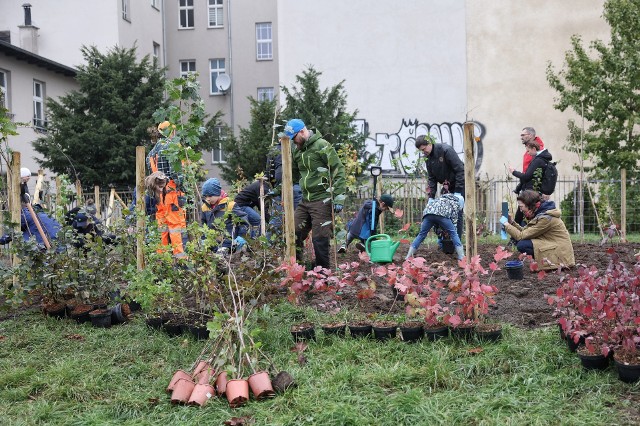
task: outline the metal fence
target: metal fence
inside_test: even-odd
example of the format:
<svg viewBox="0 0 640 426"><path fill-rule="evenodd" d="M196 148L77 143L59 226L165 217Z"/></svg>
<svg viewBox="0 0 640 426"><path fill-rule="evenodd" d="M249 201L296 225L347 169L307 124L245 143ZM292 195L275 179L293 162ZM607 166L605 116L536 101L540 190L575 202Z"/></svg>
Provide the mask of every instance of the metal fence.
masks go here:
<svg viewBox="0 0 640 426"><path fill-rule="evenodd" d="M612 224L621 225L621 180L585 180L582 185L582 198L583 208L582 215L580 209L580 178L561 177L557 182L555 191L550 198L562 212L562 217L570 233L581 233L581 228L587 233L599 233L599 227L606 228ZM497 233L500 229L499 219L502 211L502 202L508 202L513 215L517 207L516 195L513 191L517 184L517 180L494 179L476 182L476 211L477 229L484 234ZM391 215L385 215L385 226L395 228L401 223L412 223L421 221L422 212L426 204L427 181L423 179L398 178L385 177L382 183L383 192L393 195L395 199L394 207L402 209L404 213L403 219L399 220ZM640 184L633 180L626 180L626 233L640 233ZM354 197L349 198L345 205L348 214L357 211L364 201L372 197L372 186L362 186Z"/></svg>

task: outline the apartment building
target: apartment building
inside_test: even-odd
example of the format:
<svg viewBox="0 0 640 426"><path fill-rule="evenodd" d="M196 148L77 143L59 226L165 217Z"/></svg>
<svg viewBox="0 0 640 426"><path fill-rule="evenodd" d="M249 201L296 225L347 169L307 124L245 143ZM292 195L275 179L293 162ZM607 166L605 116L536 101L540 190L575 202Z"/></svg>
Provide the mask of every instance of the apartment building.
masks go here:
<svg viewBox="0 0 640 426"><path fill-rule="evenodd" d="M116 44L123 47L137 46L139 56L154 55L172 78L191 71L200 73L201 94L210 115L223 110L225 121L236 131L249 123L249 97L282 99L278 88L297 84L295 79L309 64L322 73L321 85L326 88L344 81L349 110L359 110L357 125L370 133L366 144L388 176L406 174L405 163L418 157L412 143L417 135L428 132L462 152L462 122L473 121L479 142L476 156L478 176L504 176L504 162L517 164L523 153L518 134L523 126L535 127L559 163L560 174L569 174L575 159L562 149L567 136L566 123L573 113L560 113L553 108L554 93L544 77L549 62L561 68L572 34L581 34L585 41L608 38L608 26L601 17L604 0L529 0L521 3L510 0L489 0L481 2L466 0L405 0L395 3L369 0L30 0L32 25L37 28L37 50L33 54L71 69L82 62L81 45L96 45L102 52ZM10 38L11 45L29 51L29 46L21 46L25 12L21 1L0 0L0 33ZM6 56L0 55L0 69L10 73L9 96L15 119L30 121L35 114L30 106L22 112L16 109L16 74ZM218 175L217 165L226 158L219 148L206 156L211 177ZM46 115L46 96L58 96L67 90L65 84L55 91L49 81L43 102ZM33 91L30 77L24 90Z"/></svg>

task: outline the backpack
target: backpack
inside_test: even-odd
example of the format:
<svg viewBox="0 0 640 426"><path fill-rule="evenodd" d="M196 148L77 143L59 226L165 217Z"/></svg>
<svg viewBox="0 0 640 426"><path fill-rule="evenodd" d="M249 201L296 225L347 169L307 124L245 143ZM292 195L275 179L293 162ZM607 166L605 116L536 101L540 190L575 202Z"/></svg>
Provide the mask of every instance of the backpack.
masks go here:
<svg viewBox="0 0 640 426"><path fill-rule="evenodd" d="M558 172L556 166L557 162L548 161L543 173L541 183L541 193L546 195L550 195L554 192L558 176Z"/></svg>

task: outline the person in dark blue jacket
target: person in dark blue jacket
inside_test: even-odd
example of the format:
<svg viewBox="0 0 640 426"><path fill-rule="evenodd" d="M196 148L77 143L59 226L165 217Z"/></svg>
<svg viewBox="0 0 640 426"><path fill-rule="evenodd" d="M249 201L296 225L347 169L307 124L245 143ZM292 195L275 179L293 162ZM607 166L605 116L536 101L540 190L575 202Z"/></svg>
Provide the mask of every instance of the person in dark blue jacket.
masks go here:
<svg viewBox="0 0 640 426"><path fill-rule="evenodd" d="M37 227L33 217L27 207L23 207L21 211L21 229L25 242L34 237L38 245L44 247L44 242ZM35 210L40 210L40 206L34 206L34 211L48 241L55 240L61 227L60 223L42 211L35 212ZM0 244L4 245L8 243L12 240L12 235L6 234L0 237Z"/></svg>
<svg viewBox="0 0 640 426"><path fill-rule="evenodd" d="M372 222L372 216L373 200L367 200L359 210L355 218L348 223L347 228L347 235L346 242L338 249L338 253L345 253L347 248L354 239L358 238L360 242L356 243L356 247L361 252L365 250L364 242L372 235L377 234L377 226L380 214L384 211L393 209L394 200L392 196L388 194L383 194L375 204L375 215L373 225Z"/></svg>
<svg viewBox="0 0 640 426"><path fill-rule="evenodd" d="M202 191L203 203L201 207L201 221L211 229L216 229L225 234L219 247L215 248L216 252L220 254L229 254L232 250L237 251L242 249L247 242L243 237L246 233L248 229L249 223L247 216L240 211L234 211L234 201L230 201L226 192L222 189L221 184L217 178L210 178L203 184ZM217 226L216 219L222 219L224 224L224 231Z"/></svg>

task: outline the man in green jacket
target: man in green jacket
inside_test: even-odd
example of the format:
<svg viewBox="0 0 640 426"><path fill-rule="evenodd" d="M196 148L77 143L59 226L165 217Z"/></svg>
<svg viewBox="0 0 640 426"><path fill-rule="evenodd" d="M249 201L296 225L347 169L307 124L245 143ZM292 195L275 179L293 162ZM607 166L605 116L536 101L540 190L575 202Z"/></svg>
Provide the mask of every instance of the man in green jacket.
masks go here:
<svg viewBox="0 0 640 426"><path fill-rule="evenodd" d="M320 266L329 269L330 265L329 248L333 230L332 211L338 213L342 210L346 187L344 167L332 145L321 137L320 133L314 133L307 129L303 121L299 119L292 119L286 124L284 132L293 142L297 148L293 151L293 158L292 167L294 176L300 175L300 185L303 195L302 201L295 210L296 254L299 262L302 260L303 244L312 230L312 241L316 258L315 266Z"/></svg>

